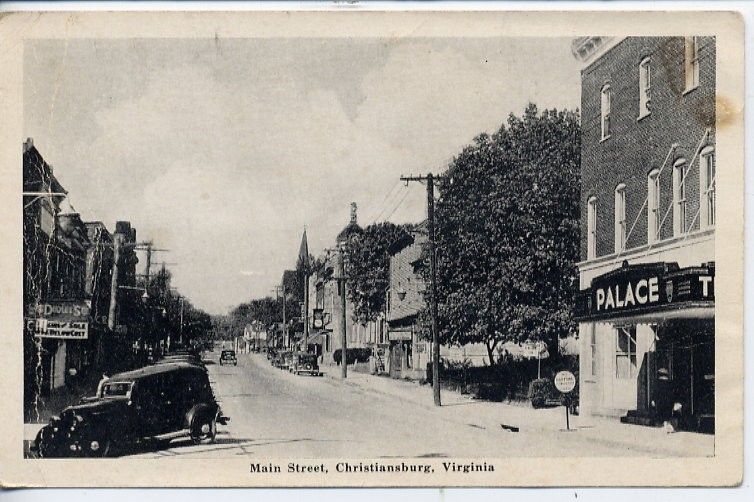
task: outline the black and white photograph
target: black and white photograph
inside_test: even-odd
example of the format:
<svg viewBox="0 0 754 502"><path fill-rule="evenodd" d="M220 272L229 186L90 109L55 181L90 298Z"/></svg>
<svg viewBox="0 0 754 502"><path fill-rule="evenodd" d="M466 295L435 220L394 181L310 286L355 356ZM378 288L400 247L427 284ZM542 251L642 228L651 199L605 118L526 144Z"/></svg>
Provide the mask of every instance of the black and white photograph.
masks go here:
<svg viewBox="0 0 754 502"><path fill-rule="evenodd" d="M464 19L426 13L416 32L364 15L364 32L353 36L353 17L339 33L332 22L296 33L269 34L286 23L284 13L257 14L259 31L222 33L220 18L207 17L200 35L154 36L154 21L191 26L201 18L154 12L141 30L138 17L100 14L116 31L135 26L133 35L114 35L84 15L16 18L20 30L39 21L38 34L20 39L20 127L9 148L18 160L1 168L15 181L8 189L16 248L19 296L7 335L14 338L17 374L3 370L17 400L7 405L24 426L12 453L24 469L77 465L85 484L104 484L105 457L169 474L179 459L197 460L209 473L229 461L238 485L286 485L440 484L512 485L511 463L578 458L606 467L604 484L662 484L660 476L631 477L617 466L644 458L671 467L670 485L687 461L696 468L733 462L719 483L733 483L743 467L727 439L741 437L741 361L719 364L743 342L740 305L721 310L715 293L740 299L741 282L723 279L741 272L743 243L726 240L742 233L742 163L740 96L721 92L723 86L740 93L738 73L720 69L740 59L737 17L718 12L689 15L694 22L665 34L617 30L579 22L578 30L474 31ZM529 485L568 484L568 477L530 474ZM710 29L691 31L707 15Z"/></svg>

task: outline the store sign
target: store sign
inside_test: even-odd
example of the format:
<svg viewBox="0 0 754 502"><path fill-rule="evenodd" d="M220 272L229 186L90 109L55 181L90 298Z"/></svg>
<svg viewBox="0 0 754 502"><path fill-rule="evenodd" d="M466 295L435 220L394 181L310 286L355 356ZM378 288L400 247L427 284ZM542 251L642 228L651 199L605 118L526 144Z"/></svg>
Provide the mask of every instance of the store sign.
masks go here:
<svg viewBox="0 0 754 502"><path fill-rule="evenodd" d="M27 312L27 327L37 338L76 339L87 339L88 335L90 307L88 302L79 300L47 302L30 305Z"/></svg>
<svg viewBox="0 0 754 502"><path fill-rule="evenodd" d="M408 341L412 340L412 335L411 331L390 331L388 337L390 341Z"/></svg>
<svg viewBox="0 0 754 502"><path fill-rule="evenodd" d="M562 393L569 393L573 391L576 385L575 375L569 371L559 371L555 376L554 380L554 384L557 390Z"/></svg>
<svg viewBox="0 0 754 502"><path fill-rule="evenodd" d="M522 344L522 348L524 357L532 359L545 359L549 358L549 351L547 350L547 346L545 342L540 340L538 341L533 341L529 340Z"/></svg>
<svg viewBox="0 0 754 502"><path fill-rule="evenodd" d="M35 337L42 338L69 339L88 339L88 322L72 322L58 321L43 319L27 320L27 327L33 332Z"/></svg>
<svg viewBox="0 0 754 502"><path fill-rule="evenodd" d="M660 301L659 285L659 278L655 276L653 277L638 279L633 285L630 279L625 283L617 282L608 286L595 289L595 303L597 311L604 310L613 310L634 307L638 305L646 305L656 303Z"/></svg>
<svg viewBox="0 0 754 502"><path fill-rule="evenodd" d="M583 318L593 316L601 317L624 313L637 313L683 302L695 302L714 301L714 266L704 266L679 269L675 263L642 264L630 266L625 263L622 267L594 279L589 289L582 291L577 302L577 317Z"/></svg>
<svg viewBox="0 0 754 502"><path fill-rule="evenodd" d="M28 313L29 317L43 318L59 320L85 320L89 318L90 308L88 302L84 301L61 301L55 302L37 303L29 306Z"/></svg>

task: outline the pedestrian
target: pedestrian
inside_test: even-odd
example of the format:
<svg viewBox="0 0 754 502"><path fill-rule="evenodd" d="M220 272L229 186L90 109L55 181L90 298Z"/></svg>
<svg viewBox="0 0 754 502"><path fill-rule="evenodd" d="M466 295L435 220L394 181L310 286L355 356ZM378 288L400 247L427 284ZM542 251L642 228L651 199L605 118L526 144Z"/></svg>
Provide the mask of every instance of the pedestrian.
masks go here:
<svg viewBox="0 0 754 502"><path fill-rule="evenodd" d="M68 370L68 378L66 378L66 385L69 390L74 390L75 385L76 381L76 378L78 371L75 367L70 367Z"/></svg>

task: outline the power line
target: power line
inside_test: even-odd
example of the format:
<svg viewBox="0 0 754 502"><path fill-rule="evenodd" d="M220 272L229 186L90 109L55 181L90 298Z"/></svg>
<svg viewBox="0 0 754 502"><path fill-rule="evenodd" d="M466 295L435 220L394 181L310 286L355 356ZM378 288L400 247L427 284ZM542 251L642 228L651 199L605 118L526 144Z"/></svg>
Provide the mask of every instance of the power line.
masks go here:
<svg viewBox="0 0 754 502"><path fill-rule="evenodd" d="M392 196L396 188L401 184L401 180L397 180L391 188L387 195L384 198L378 207L381 207L380 211L376 215L371 221L376 222L388 207L386 203L387 203L388 199Z"/></svg>
<svg viewBox="0 0 754 502"><path fill-rule="evenodd" d="M399 201L398 203L392 210L384 219L386 221L390 220L389 219L403 203L411 192L411 190L410 189L405 191L403 196Z"/></svg>

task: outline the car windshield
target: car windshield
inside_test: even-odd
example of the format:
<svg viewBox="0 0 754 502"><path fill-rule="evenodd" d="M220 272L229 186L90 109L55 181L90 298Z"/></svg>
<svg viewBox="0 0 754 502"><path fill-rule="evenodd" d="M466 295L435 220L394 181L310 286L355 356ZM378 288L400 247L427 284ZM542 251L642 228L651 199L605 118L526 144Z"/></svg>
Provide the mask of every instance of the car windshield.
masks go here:
<svg viewBox="0 0 754 502"><path fill-rule="evenodd" d="M132 382L113 382L104 384L102 388L102 397L126 397L130 396L131 391L132 387Z"/></svg>
<svg viewBox="0 0 754 502"><path fill-rule="evenodd" d="M235 355L234 351L224 351L222 354L223 357L234 357Z"/></svg>

